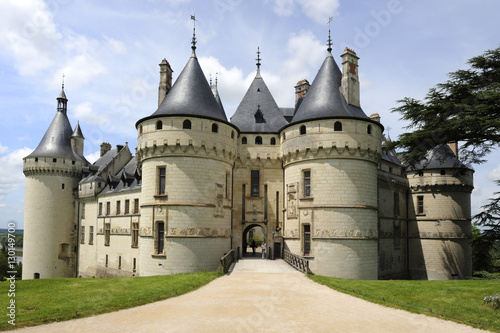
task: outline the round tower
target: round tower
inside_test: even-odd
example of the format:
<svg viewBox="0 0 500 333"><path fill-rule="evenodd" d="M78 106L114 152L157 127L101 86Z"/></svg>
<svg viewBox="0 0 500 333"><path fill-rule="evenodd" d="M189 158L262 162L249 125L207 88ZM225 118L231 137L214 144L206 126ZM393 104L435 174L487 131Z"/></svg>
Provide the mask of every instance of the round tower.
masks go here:
<svg viewBox="0 0 500 333"><path fill-rule="evenodd" d="M441 280L452 279L462 279L472 276L471 233L471 192L473 188L473 170L466 167L460 163L454 151L446 143L436 147L428 153L427 158L418 165L407 171L410 189L409 209L409 262L410 278L415 279Z"/></svg>
<svg viewBox="0 0 500 333"><path fill-rule="evenodd" d="M38 146L32 153L23 159L23 171L26 177L24 232L23 265L23 279L53 278L60 277L75 277L76 263L76 241L77 233L75 229L75 195L82 168L85 163L79 155L72 149L71 138L73 131L67 116L67 100L63 87L61 93L57 99L58 103L56 115ZM83 134L81 146L83 152Z"/></svg>
<svg viewBox="0 0 500 333"><path fill-rule="evenodd" d="M141 275L172 274L216 269L222 256L231 249L231 193L232 171L236 152L237 128L229 124L222 108L215 98L196 57L194 42L193 51L187 64L157 110L150 116L139 120L136 125L138 132L138 145L137 152L138 162L142 164L142 180L140 234L139 245L141 249Z"/></svg>
<svg viewBox="0 0 500 333"><path fill-rule="evenodd" d="M289 124L281 130L281 153L284 169L285 202L286 210L284 231L285 249L309 259L309 268L314 274L357 279L378 279L378 232L377 167L381 154L382 125L366 116L359 104L359 97L353 96L353 92L359 94L359 87L341 87L341 82L358 85L357 74L357 57L352 50L343 54L343 63L348 72L341 73L332 55L330 46L327 56L303 101ZM357 80L342 80L347 75Z"/></svg>

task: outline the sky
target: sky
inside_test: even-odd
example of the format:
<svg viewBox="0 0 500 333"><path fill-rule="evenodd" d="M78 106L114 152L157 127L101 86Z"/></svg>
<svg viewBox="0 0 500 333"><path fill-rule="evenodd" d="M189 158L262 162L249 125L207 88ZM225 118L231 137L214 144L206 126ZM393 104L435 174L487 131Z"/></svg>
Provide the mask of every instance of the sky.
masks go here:
<svg viewBox="0 0 500 333"><path fill-rule="evenodd" d="M358 54L361 91L361 105L366 114L379 113L388 135L394 139L406 130L399 114L390 112L404 96L423 99L430 88L448 79L447 73L466 68L468 59L500 46L500 1L494 0L262 0L152 0L142 1L120 0L0 0L0 228L4 228L9 221L15 221L19 230L23 227L24 195L25 180L22 171L22 159L36 148L56 113L56 98L60 93L63 76L68 104L68 116L73 127L79 122L86 139L84 153L90 161L95 161L102 141L115 145L127 143L133 152L137 144L136 121L156 111L158 98L159 64L164 57L172 65L174 82L190 57L193 28L192 14L196 17L197 56L207 79L218 80L218 89L229 120L256 74L256 51L260 48L261 74L280 107L292 107L294 103L294 85L303 78L312 82L327 53L329 18L335 60L341 65L340 55L346 46ZM500 150L490 155L486 164L475 166L472 214L478 213L498 189L492 181L500 178Z"/></svg>

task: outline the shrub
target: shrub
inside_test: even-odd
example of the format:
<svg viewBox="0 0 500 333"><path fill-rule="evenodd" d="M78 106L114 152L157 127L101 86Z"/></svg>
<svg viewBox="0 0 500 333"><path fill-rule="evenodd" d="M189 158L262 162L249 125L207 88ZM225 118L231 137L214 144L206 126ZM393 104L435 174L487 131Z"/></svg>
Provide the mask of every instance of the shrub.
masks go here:
<svg viewBox="0 0 500 333"><path fill-rule="evenodd" d="M483 300L483 305L489 307L494 308L492 309L499 310L500 308L500 298L498 294L498 293L494 296L486 296Z"/></svg>

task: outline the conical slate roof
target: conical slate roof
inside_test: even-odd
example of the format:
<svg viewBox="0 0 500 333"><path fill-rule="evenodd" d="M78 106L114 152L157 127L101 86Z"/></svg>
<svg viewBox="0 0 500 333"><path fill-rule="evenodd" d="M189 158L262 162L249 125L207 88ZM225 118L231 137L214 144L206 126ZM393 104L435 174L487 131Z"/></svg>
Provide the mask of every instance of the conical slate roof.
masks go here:
<svg viewBox="0 0 500 333"><path fill-rule="evenodd" d="M143 119L153 118L163 116L191 116L200 117L227 122L227 118L224 112L215 98L202 70L197 59L195 52L193 51L192 55L169 92L160 106L151 116Z"/></svg>
<svg viewBox="0 0 500 333"><path fill-rule="evenodd" d="M70 138L73 132L67 115L63 112L58 111L38 146L28 157L43 157L64 158L81 160L72 150L71 145Z"/></svg>
<svg viewBox="0 0 500 333"><path fill-rule="evenodd" d="M448 144L439 144L434 148L427 153L426 158L409 170L435 169L440 169L463 168L468 168L462 163L461 163L451 148Z"/></svg>
<svg viewBox="0 0 500 333"><path fill-rule="evenodd" d="M281 128L288 124L270 92L259 72L258 72L237 109L231 119L231 123L237 126L241 132L252 133L277 133Z"/></svg>
<svg viewBox="0 0 500 333"><path fill-rule="evenodd" d="M311 120L330 118L354 118L369 119L360 107L347 104L341 92L341 84L342 74L331 53L329 52L317 74L306 96L292 119L291 124Z"/></svg>
<svg viewBox="0 0 500 333"><path fill-rule="evenodd" d="M83 134L80 127L79 123L78 121L76 128L75 126L75 130L74 130L72 135L70 136L73 137L79 137L84 138Z"/></svg>

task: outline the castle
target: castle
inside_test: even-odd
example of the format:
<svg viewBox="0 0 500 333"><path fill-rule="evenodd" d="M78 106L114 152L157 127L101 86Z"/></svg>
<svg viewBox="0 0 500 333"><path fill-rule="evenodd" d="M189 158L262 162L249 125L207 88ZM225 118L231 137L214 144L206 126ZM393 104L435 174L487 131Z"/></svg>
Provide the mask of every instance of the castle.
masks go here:
<svg viewBox="0 0 500 333"><path fill-rule="evenodd" d="M113 148L107 143L102 143L100 158L92 165L83 157L84 137L79 124L73 129L67 115L67 99L63 88L57 100L57 112L38 147L22 161L26 182L23 279L65 277L147 276L217 269L221 257L232 248L244 256L248 231L258 226L266 237L269 258L280 258L285 250L309 260L310 271L314 274L357 279L450 279L471 277L471 224L470 194L473 188L473 171L458 164L456 143L441 145L428 152L427 159L414 168L404 168L394 151L385 149L384 128L377 113L366 116L360 104L358 58L353 50L346 48L341 57L341 71L332 55L330 41L326 56L312 84L302 79L295 87L296 106L284 108L277 105L260 72L260 55L257 60L256 75L233 116L228 121L216 86L207 81L196 56L196 44L193 36L192 54L173 85L171 65L164 59L161 63L158 108L151 115L136 121L137 145L134 156L127 143Z"/></svg>

